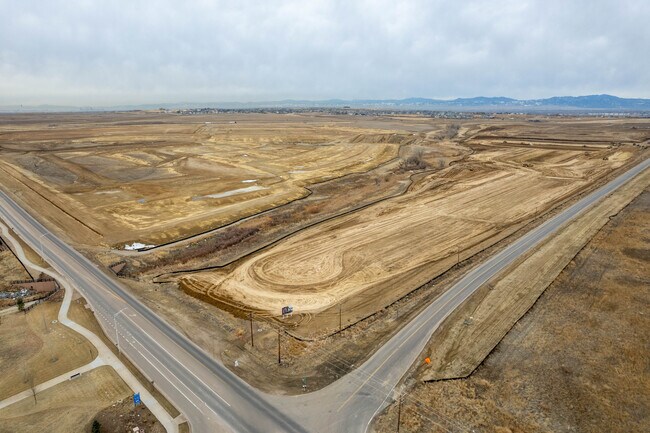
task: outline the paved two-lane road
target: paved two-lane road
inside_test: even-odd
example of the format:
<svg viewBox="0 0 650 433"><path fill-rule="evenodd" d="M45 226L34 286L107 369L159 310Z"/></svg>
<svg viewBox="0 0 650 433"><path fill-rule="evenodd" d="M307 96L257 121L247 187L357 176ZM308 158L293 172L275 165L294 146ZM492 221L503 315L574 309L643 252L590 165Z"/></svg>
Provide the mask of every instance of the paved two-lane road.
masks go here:
<svg viewBox="0 0 650 433"><path fill-rule="evenodd" d="M646 160L636 166L520 238L490 259L473 269L403 328L357 369L320 391L293 397L266 395L248 385L133 297L121 284L55 236L28 214L4 193L0 193L0 216L35 250L42 251L45 259L83 294L96 311L99 320L110 338L119 340L119 346L139 368L187 417L196 433L226 430L260 432L364 432L374 417L388 402L396 385L421 352L434 331L447 316L482 285L566 223L648 167L650 160Z"/></svg>

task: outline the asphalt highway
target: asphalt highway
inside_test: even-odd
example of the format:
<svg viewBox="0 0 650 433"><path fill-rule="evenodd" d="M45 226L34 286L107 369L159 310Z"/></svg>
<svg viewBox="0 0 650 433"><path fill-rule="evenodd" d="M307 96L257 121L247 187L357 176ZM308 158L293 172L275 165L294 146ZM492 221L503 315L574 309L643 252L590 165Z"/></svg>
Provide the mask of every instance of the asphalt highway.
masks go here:
<svg viewBox="0 0 650 433"><path fill-rule="evenodd" d="M0 216L34 251L42 251L43 258L80 291L96 312L96 316L106 333L155 386L187 417L195 433L219 431L256 432L365 432L375 415L390 402L402 377L417 359L433 333L446 317L482 285L589 207L650 166L650 160L645 160L518 239L490 259L475 267L405 326L358 368L322 390L292 397L267 395L251 387L136 299L114 278L55 236L4 193L0 191Z"/></svg>
<svg viewBox="0 0 650 433"><path fill-rule="evenodd" d="M290 414L310 414L314 407L319 407L320 417L313 417L310 427L319 432L365 432L376 414L387 405L396 394L395 388L414 362L424 362L418 358L433 333L444 320L448 316L480 287L505 269L518 258L534 248L547 237L563 227L568 222L650 166L650 158L642 162L524 235L492 257L471 270L397 333L364 363L352 372L320 391L299 397L282 397L281 401ZM286 406L286 401L291 398L295 401Z"/></svg>
<svg viewBox="0 0 650 433"><path fill-rule="evenodd" d="M36 251L42 252L43 258L58 272L77 288L96 312L96 316L109 338L116 342L122 351L143 373L187 418L195 432L229 431L246 432L303 432L308 431L276 407L268 403L263 394L255 390L220 363L214 360L186 337L137 300L118 282L93 263L59 239L33 218L4 193L0 193L0 215L19 236Z"/></svg>

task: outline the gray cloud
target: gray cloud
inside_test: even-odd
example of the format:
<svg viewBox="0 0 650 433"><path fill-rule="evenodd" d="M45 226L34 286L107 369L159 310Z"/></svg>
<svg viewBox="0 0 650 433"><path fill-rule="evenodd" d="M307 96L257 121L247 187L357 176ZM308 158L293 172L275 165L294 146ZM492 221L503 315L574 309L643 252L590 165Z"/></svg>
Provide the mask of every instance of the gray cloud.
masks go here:
<svg viewBox="0 0 650 433"><path fill-rule="evenodd" d="M0 104L75 104L106 105L131 103L241 101L279 99L442 97L497 95L525 98L570 94L610 93L630 97L650 97L650 29L650 2L643 0L597 1L524 1L520 0L460 1L203 1L188 2L168 1L60 1L0 0Z"/></svg>

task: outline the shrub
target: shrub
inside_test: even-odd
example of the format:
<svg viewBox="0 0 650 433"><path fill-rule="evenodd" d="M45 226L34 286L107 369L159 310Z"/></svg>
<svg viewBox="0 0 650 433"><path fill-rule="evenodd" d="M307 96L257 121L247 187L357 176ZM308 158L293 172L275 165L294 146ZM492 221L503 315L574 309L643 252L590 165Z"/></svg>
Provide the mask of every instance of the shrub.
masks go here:
<svg viewBox="0 0 650 433"><path fill-rule="evenodd" d="M404 170L421 170L427 168L427 163L424 161L422 151L416 151L416 152L400 162L400 168Z"/></svg>

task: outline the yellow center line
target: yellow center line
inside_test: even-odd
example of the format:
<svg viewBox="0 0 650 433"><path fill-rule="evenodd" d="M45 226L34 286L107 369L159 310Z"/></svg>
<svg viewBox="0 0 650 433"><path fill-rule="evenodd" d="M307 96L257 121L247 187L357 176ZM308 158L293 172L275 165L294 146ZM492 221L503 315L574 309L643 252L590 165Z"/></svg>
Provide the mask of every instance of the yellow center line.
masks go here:
<svg viewBox="0 0 650 433"><path fill-rule="evenodd" d="M427 320L419 326L405 338L401 344L394 350L386 358L368 377L339 407L336 412L338 412L374 377L378 370L382 368L403 345L424 326L428 324L428 320ZM450 299L441 306L434 314L440 311L450 303L460 296L465 289L475 281L490 271L500 263L497 262L482 272L467 283ZM505 258L509 258L514 253L508 253ZM441 321L445 319L446 315Z"/></svg>

